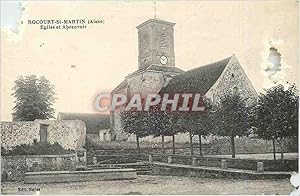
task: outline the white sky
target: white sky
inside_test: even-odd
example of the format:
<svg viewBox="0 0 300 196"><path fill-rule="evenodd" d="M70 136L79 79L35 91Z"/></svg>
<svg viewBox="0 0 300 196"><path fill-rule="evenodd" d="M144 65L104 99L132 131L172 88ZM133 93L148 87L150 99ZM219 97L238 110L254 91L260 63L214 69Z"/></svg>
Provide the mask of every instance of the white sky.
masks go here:
<svg viewBox="0 0 300 196"><path fill-rule="evenodd" d="M18 3L9 7L2 3L2 21L1 42L1 120L10 120L14 100L11 96L13 84L18 75L27 75L31 74L44 75L56 86L57 100L55 107L57 112L95 112L93 105L93 100L96 94L105 91L110 91L123 80L125 76L137 69L137 25L153 17L153 1L120 1L116 2L106 1L75 1L48 1L44 2L30 1L26 3L24 13ZM298 83L298 47L299 41L298 24L298 3L293 0L281 1L192 1L188 3L183 1L168 2L158 2L157 9L157 17L175 23L175 50L176 66L184 70L190 69L222 59L235 54L258 93L264 88L271 85L264 71L271 46L275 46L282 55L282 71L279 75L281 80ZM92 25L84 30L73 30L65 31L53 30L45 31L34 25L27 25L27 19L104 19L105 24L99 25ZM16 22L20 17L24 24L16 31ZM70 65L76 65L76 69L72 69Z"/></svg>

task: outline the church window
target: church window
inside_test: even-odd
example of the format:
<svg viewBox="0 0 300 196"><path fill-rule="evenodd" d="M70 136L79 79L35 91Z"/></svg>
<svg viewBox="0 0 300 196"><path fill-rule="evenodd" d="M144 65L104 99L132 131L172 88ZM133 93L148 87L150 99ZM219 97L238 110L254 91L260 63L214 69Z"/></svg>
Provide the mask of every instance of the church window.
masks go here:
<svg viewBox="0 0 300 196"><path fill-rule="evenodd" d="M146 35L144 35L143 40L143 48L145 51L149 50L149 37L146 33Z"/></svg>
<svg viewBox="0 0 300 196"><path fill-rule="evenodd" d="M167 49L168 47L167 36L164 34L160 34L159 39L159 45L161 49Z"/></svg>
<svg viewBox="0 0 300 196"><path fill-rule="evenodd" d="M232 94L234 95L238 94L238 90L239 91L237 86L234 86L232 90Z"/></svg>
<svg viewBox="0 0 300 196"><path fill-rule="evenodd" d="M34 168L38 167L39 163L38 161L33 161L32 164L33 169Z"/></svg>

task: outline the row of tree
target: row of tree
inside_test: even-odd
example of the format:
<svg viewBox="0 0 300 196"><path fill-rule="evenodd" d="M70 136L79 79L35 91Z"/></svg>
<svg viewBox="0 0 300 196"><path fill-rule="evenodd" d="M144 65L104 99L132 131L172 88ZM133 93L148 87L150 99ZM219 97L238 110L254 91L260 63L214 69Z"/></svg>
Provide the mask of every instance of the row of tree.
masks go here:
<svg viewBox="0 0 300 196"><path fill-rule="evenodd" d="M283 161L283 146L285 139L298 136L298 92L294 84L286 90L281 84L269 89L263 94L259 95L256 103L251 105L247 105L245 100L238 94L225 94L216 105L208 99L203 99L205 107L204 112L196 112L160 111L160 105L153 106L149 111L138 111L134 110L128 111L121 111L121 123L123 130L129 134L136 134L137 148L140 149L139 144L139 138L151 135L156 136L161 136L162 140L162 152L165 153L165 147L164 136L173 136L173 153L175 153L175 135L180 132L188 132L190 137L191 154L194 155L192 140L193 136L197 135L199 139L200 156L203 156L201 140L202 136L213 135L222 136L230 138L231 144L232 157L235 158L235 136L247 136L252 133L260 138L273 141L274 160L275 158L275 141L279 141L281 148L281 158Z"/></svg>

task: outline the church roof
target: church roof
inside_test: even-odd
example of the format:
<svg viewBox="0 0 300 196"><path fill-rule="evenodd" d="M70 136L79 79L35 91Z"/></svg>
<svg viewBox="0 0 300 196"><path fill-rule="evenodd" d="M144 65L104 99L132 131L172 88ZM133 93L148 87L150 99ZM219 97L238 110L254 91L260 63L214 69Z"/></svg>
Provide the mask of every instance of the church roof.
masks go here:
<svg viewBox="0 0 300 196"><path fill-rule="evenodd" d="M116 92L125 88L128 86L127 80L126 79L124 80L114 89L113 90L112 92Z"/></svg>
<svg viewBox="0 0 300 196"><path fill-rule="evenodd" d="M141 73L147 71L154 71L163 72L167 74L179 74L184 72L184 71L176 67L164 66L157 65L154 65L150 66L148 68L140 69L137 70L127 76L128 77ZM126 79L122 81L116 88L112 90L112 93L117 92L126 88L128 85L127 79Z"/></svg>
<svg viewBox="0 0 300 196"><path fill-rule="evenodd" d="M138 29L150 23L158 23L174 26L176 23L166 21L159 19L155 18L157 19L150 19L144 22L136 27Z"/></svg>
<svg viewBox="0 0 300 196"><path fill-rule="evenodd" d="M200 93L203 95L211 88L218 79L229 62L232 57L227 58L219 61L203 66L198 67L188 71L184 72L173 77L168 84L168 85L163 88L160 92L163 93Z"/></svg>
<svg viewBox="0 0 300 196"><path fill-rule="evenodd" d="M153 65L149 67L148 66L147 70L159 71L166 72L179 73L183 73L184 71L176 67L167 66Z"/></svg>
<svg viewBox="0 0 300 196"><path fill-rule="evenodd" d="M65 113L59 112L58 115L58 119L61 120L82 120L85 124L86 128L86 132L87 134L96 133L100 130L110 128L110 118L109 114L90 113Z"/></svg>
<svg viewBox="0 0 300 196"><path fill-rule="evenodd" d="M179 73L183 73L184 71L176 67L166 66L156 65L152 65L148 67L143 69L139 69L132 73L127 76L128 77L141 73L147 71L155 71L162 72L167 73L165 72L177 74Z"/></svg>

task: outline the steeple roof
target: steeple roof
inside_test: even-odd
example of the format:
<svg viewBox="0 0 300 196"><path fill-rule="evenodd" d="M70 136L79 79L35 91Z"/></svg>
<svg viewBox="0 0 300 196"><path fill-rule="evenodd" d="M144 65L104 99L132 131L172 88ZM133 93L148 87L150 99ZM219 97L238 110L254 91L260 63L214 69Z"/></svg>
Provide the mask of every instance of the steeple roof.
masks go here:
<svg viewBox="0 0 300 196"><path fill-rule="evenodd" d="M150 23L157 23L164 24L172 26L174 26L176 23L166 21L158 19L150 19L146 21L136 27L138 29Z"/></svg>
<svg viewBox="0 0 300 196"><path fill-rule="evenodd" d="M139 69L132 73L127 76L128 77L135 76L133 75L139 74L143 72L150 71L162 72L166 73L169 72L167 73L172 73L176 74L184 72L184 71L176 67L166 66L156 65L152 65L148 67L143 69Z"/></svg>

